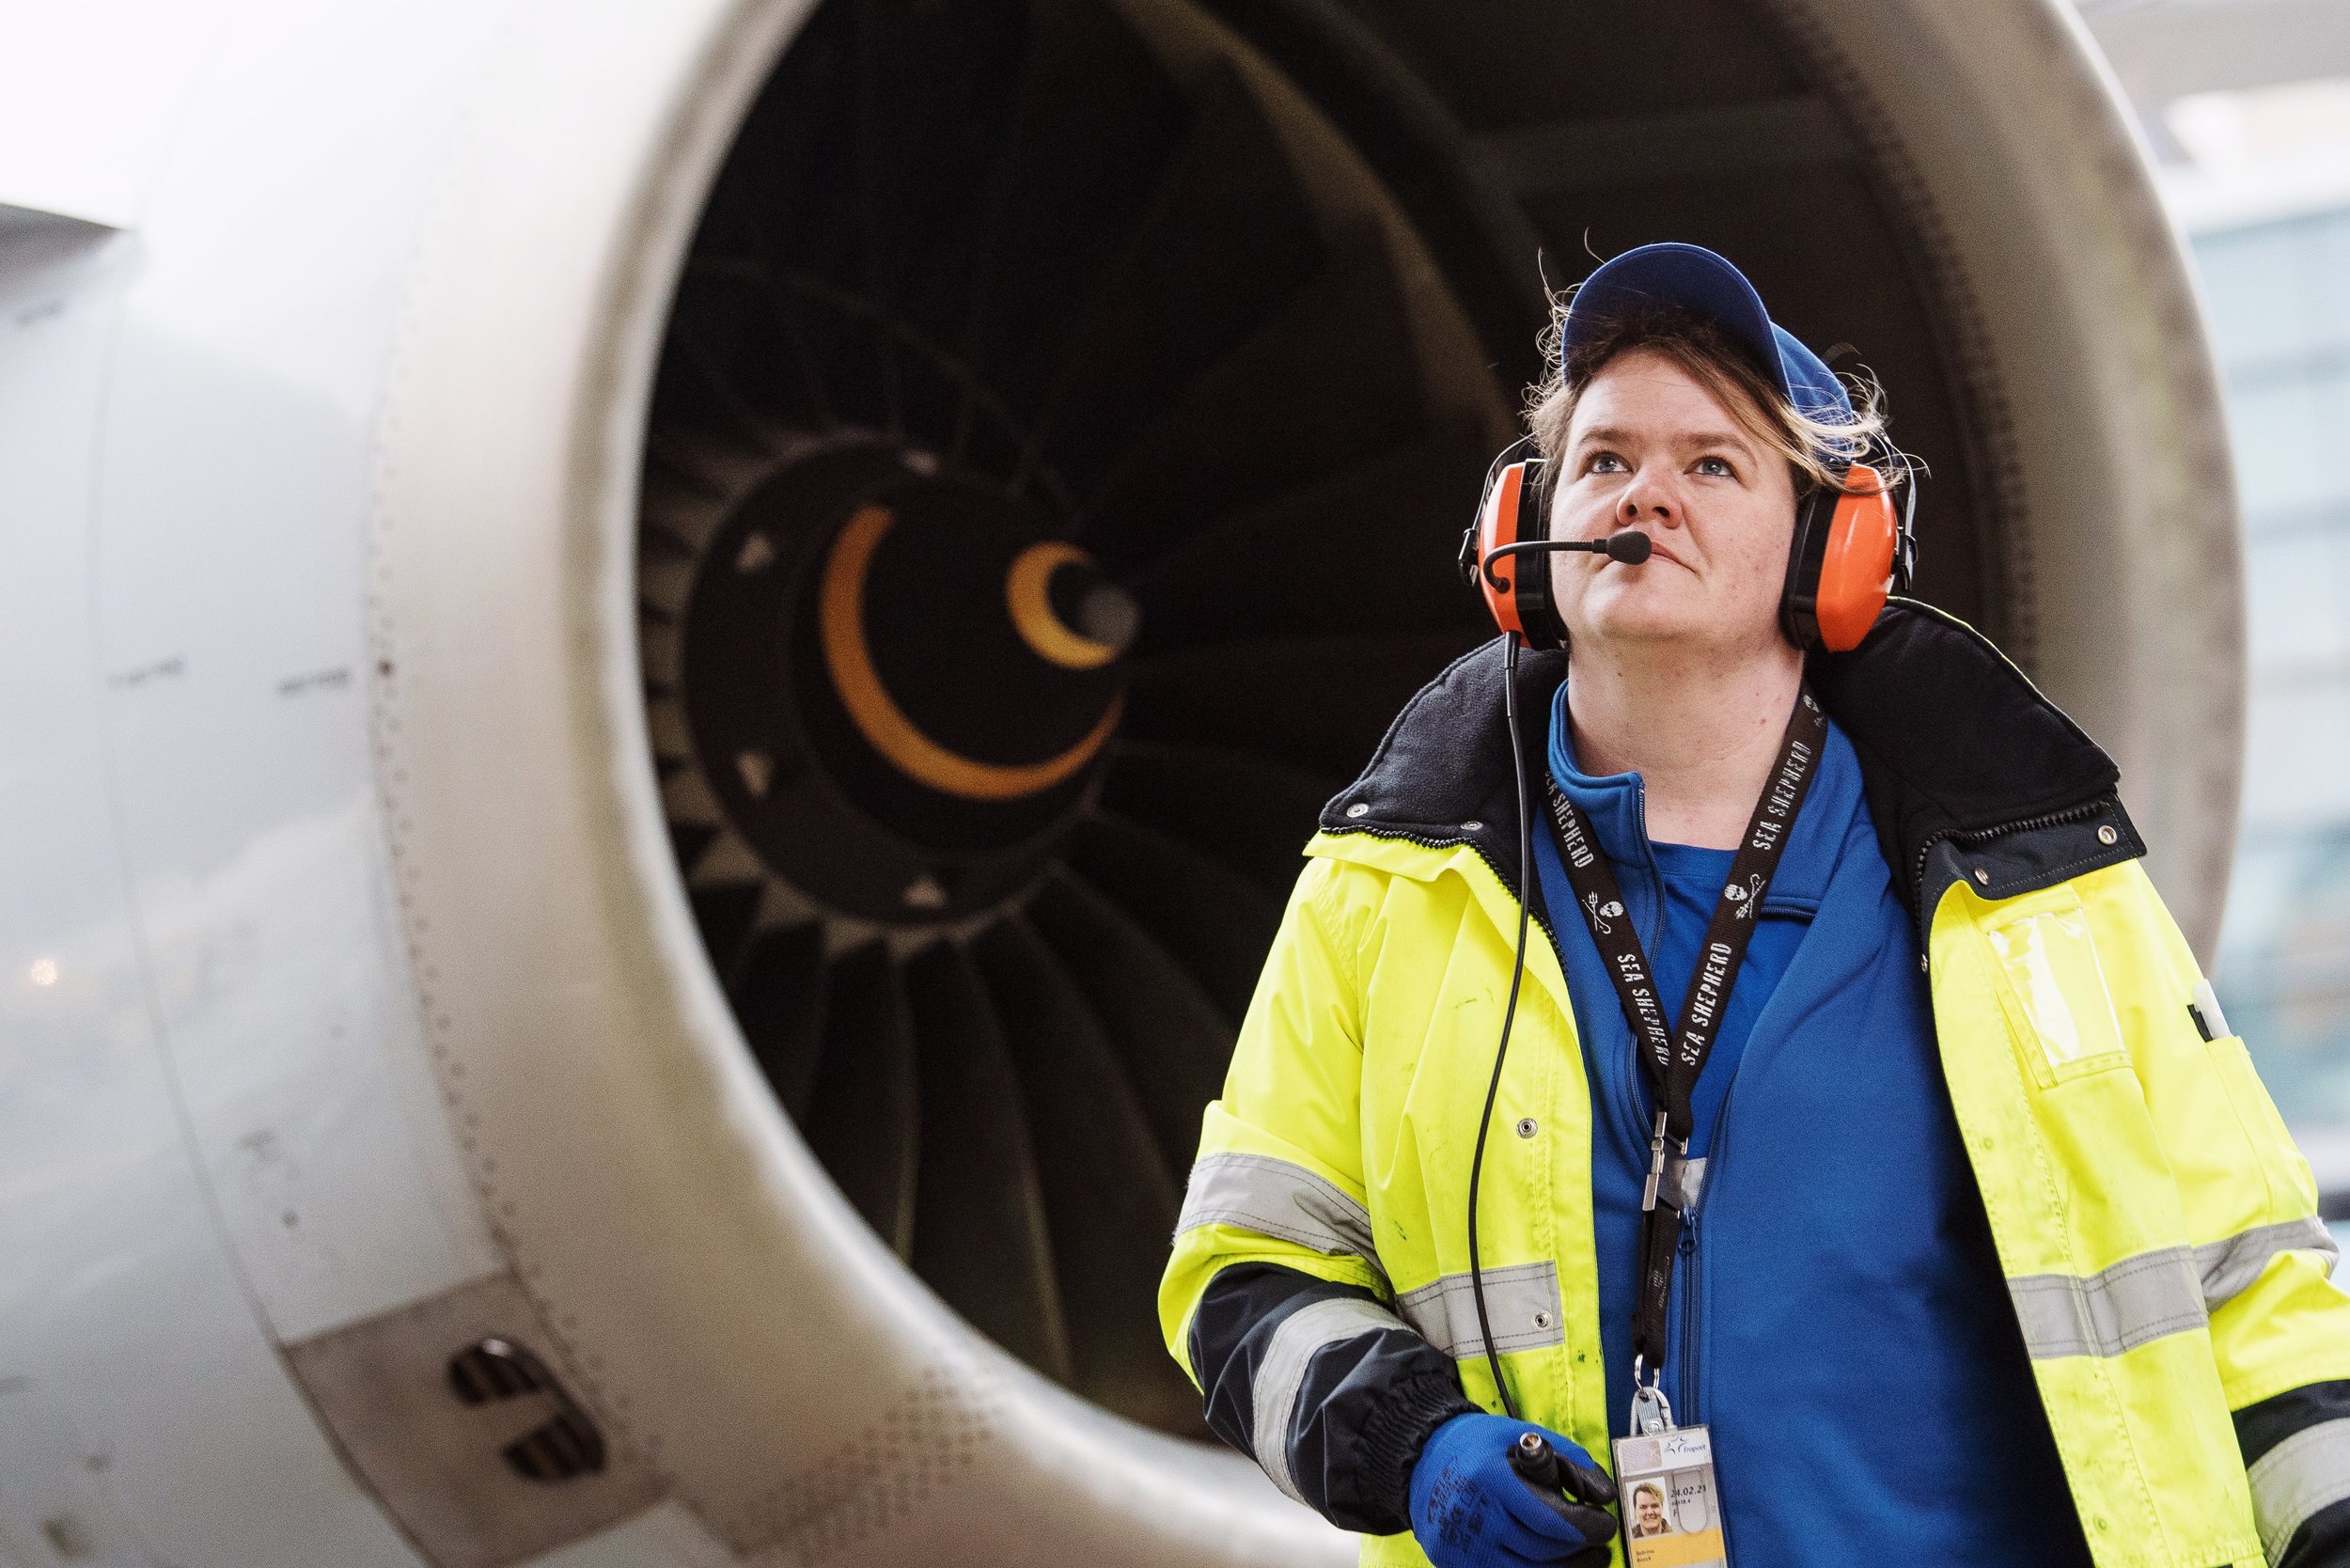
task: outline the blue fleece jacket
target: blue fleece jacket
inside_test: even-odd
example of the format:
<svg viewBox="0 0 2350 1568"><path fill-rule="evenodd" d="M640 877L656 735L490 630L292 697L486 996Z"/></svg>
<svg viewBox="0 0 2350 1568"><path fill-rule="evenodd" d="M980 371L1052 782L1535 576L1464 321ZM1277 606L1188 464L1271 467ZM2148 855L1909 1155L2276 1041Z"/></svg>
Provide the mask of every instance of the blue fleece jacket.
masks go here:
<svg viewBox="0 0 2350 1568"><path fill-rule="evenodd" d="M1698 1202L1684 1215L1663 1384L1681 1423L1711 1423L1731 1560L1741 1568L2087 1564L2090 1560L2034 1385L1942 1079L1917 933L1891 886L1849 740L1833 726L1693 1099L1692 1154L1708 1158ZM1602 1338L1613 1432L1624 1434L1631 1388L1629 1339L1651 1100L1620 1005L1566 882L1554 836L1536 832L1537 874L1573 1001L1593 1097L1592 1161ZM1732 853L1649 841L1639 776L1588 776L1574 767L1562 685L1553 710L1548 765L1610 858L1674 1021Z"/></svg>

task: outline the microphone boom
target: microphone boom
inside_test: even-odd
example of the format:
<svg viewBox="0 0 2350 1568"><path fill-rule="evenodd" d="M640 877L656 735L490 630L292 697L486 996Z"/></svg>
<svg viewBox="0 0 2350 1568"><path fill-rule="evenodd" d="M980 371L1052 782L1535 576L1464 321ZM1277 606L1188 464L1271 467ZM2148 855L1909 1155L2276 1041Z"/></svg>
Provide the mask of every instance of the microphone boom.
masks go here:
<svg viewBox="0 0 2350 1568"><path fill-rule="evenodd" d="M1510 592L1514 585L1495 575L1495 565L1506 557L1530 552L1586 552L1604 555L1615 564L1635 565L1647 561L1652 553L1651 536L1637 530L1626 530L1610 535L1605 540L1574 541L1530 541L1503 545L1487 552L1480 565L1488 585L1496 592Z"/></svg>

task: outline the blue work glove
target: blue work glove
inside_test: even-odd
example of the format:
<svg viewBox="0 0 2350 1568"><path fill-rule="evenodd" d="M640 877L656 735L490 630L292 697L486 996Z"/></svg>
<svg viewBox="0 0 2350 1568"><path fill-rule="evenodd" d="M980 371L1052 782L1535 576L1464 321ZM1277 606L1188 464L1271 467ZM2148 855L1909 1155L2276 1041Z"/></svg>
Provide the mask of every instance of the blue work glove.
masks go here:
<svg viewBox="0 0 2350 1568"><path fill-rule="evenodd" d="M1577 1444L1531 1423L1486 1414L1463 1414L1446 1421L1428 1437L1409 1480L1409 1510L1415 1538L1436 1568L1527 1568L1532 1564L1570 1564L1582 1568L1606 1564L1618 1524L1605 1509L1617 1499L1615 1483ZM1521 1444L1528 1434L1542 1441L1530 1451Z"/></svg>

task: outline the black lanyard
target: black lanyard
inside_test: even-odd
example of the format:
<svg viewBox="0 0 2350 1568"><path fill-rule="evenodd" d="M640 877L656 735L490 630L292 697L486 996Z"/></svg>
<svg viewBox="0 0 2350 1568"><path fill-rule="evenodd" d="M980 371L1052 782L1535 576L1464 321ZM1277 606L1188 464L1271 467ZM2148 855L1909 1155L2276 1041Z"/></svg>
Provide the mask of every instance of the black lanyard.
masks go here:
<svg viewBox="0 0 2350 1568"><path fill-rule="evenodd" d="M1791 716L1778 759L1738 850L1713 915L1683 1005L1678 1030L1668 1029L1650 964L1632 926L1616 878L1579 812L1552 778L1547 796L1565 871L1633 1032L1657 1105L1651 1165L1643 1194L1644 1225L1632 1341L1636 1387L1645 1372L1652 1388L1662 1361L1680 1213L1673 1195L1659 1194L1668 1139L1685 1153L1692 1128L1691 1100L1759 917L1758 912L1812 778L1827 729L1826 715L1805 687Z"/></svg>

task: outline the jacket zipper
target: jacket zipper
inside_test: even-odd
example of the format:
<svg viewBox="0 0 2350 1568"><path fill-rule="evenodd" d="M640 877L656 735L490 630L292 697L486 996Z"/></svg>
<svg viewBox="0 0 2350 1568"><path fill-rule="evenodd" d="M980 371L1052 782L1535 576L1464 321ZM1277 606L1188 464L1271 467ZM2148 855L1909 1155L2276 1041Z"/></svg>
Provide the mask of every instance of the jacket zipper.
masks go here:
<svg viewBox="0 0 2350 1568"><path fill-rule="evenodd" d="M1700 1273L1697 1263L1699 1215L1689 1211L1682 1215L1676 1264L1680 1278L1676 1291L1681 1302L1681 1319L1675 1350L1679 1365L1675 1371L1680 1397L1675 1408L1675 1420L1684 1426L1703 1420L1700 1383L1699 1324L1701 1302ZM1708 1179L1713 1175L1709 1163Z"/></svg>
<svg viewBox="0 0 2350 1568"><path fill-rule="evenodd" d="M2113 803L2110 795L2076 807L2009 822L1982 829L1947 830L1929 837L1920 847L1913 870L1912 879L1918 902L1918 923L1922 946L1932 913L1924 907L1926 865L1935 846L1947 840L1980 844L2012 833L2029 832L2060 825L2101 814Z"/></svg>
<svg viewBox="0 0 2350 1568"><path fill-rule="evenodd" d="M1724 1089L1696 1205L1684 1212L1677 1258L1676 1292L1684 1305L1676 1349L1680 1363L1677 1379L1683 1402L1676 1408L1676 1418L1684 1426L1702 1421L1704 1406L1700 1377L1701 1363L1700 1352L1703 1293L1698 1259L1705 1195L1716 1186L1728 1147L1731 1110L1746 1055L1742 1049L1737 1068Z"/></svg>

